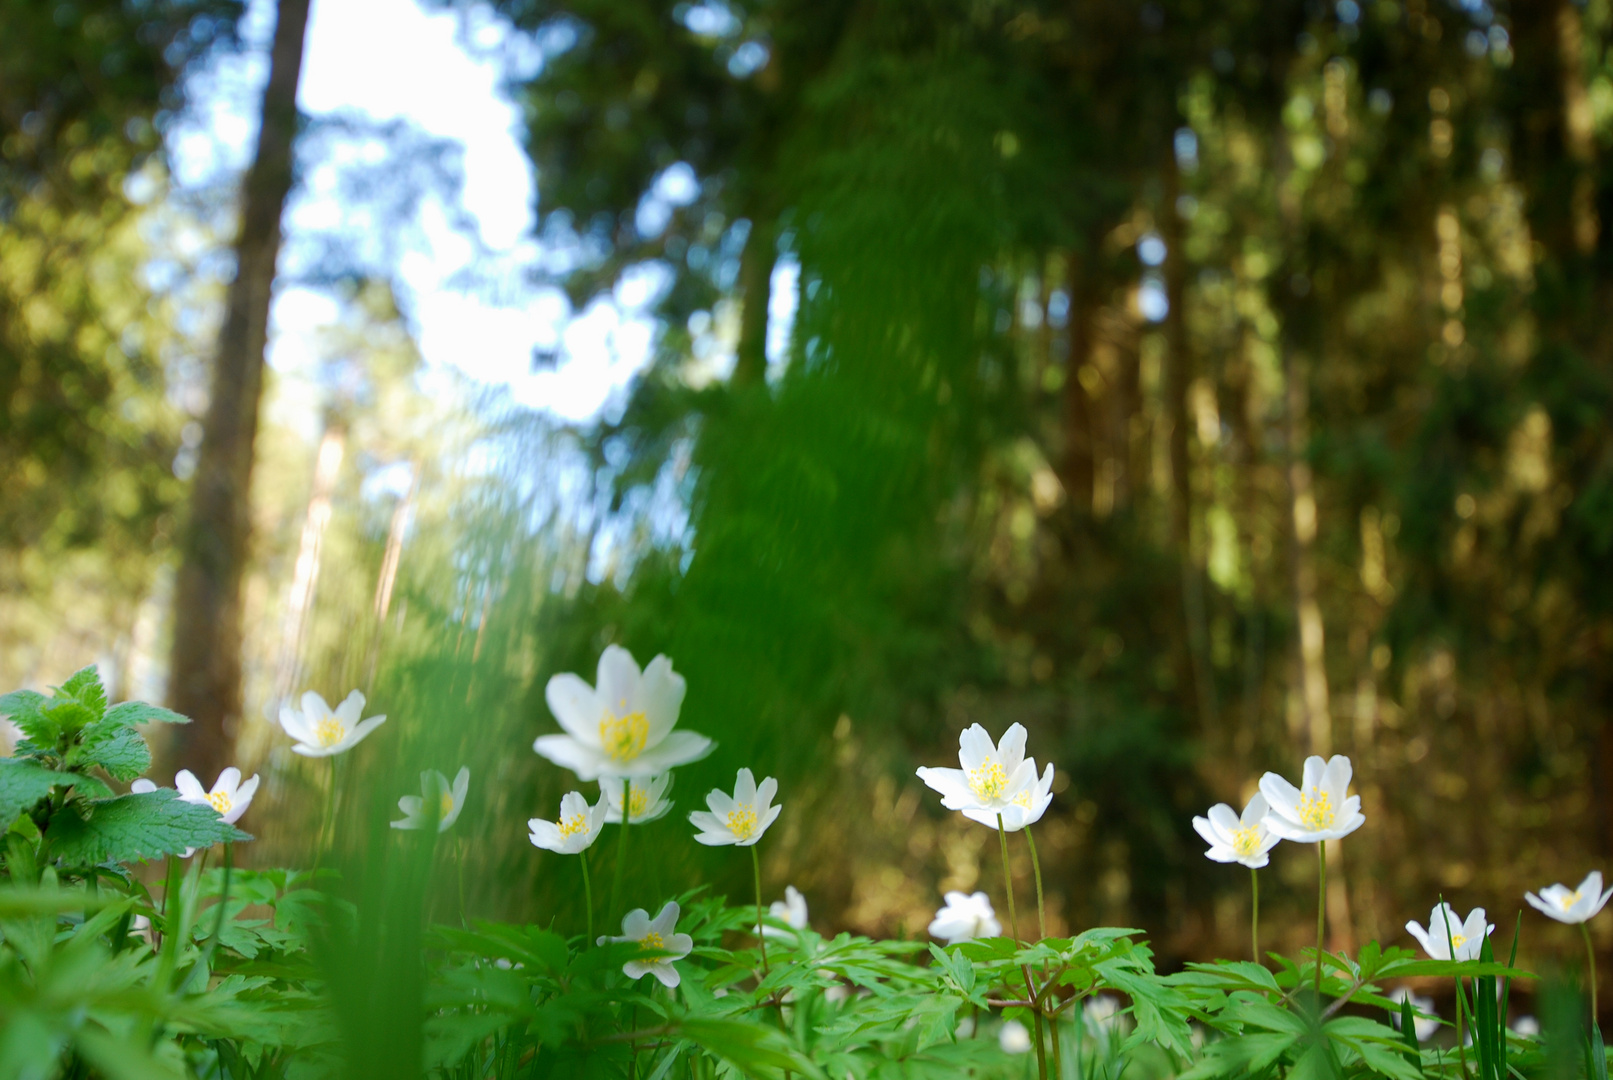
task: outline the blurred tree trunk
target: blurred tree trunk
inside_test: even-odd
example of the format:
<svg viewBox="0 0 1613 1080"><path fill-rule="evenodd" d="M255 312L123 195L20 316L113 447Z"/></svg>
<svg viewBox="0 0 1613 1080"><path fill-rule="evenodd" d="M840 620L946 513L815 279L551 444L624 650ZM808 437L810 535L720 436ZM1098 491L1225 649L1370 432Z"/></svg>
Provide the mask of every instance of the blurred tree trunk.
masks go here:
<svg viewBox="0 0 1613 1080"><path fill-rule="evenodd" d="M1165 392L1169 437L1171 533L1179 567L1181 591L1180 599L1189 663L1188 673L1196 695L1200 733L1218 736L1218 712L1209 653L1203 570L1192 550L1192 483L1188 444L1187 392L1193 375L1185 308L1187 289L1183 231L1176 206L1179 189L1178 163L1171 159L1164 165L1164 191L1158 225L1166 250L1164 277L1168 306L1164 327L1166 342Z"/></svg>
<svg viewBox="0 0 1613 1080"><path fill-rule="evenodd" d="M292 149L297 125L296 100L310 0L280 0L255 158L243 182L239 231L235 244L236 276L229 286L189 511L179 542L180 564L176 584L168 704L194 721L184 736L184 763L210 778L224 762L233 726L242 713L240 593L250 538L250 489L273 280L282 237L281 218L293 175Z"/></svg>
<svg viewBox="0 0 1613 1080"><path fill-rule="evenodd" d="M1064 411L1063 482L1073 508L1083 516L1092 512L1095 474L1093 402L1083 382L1082 373L1090 359L1094 330L1101 294L1097 284L1096 252L1092 244L1084 251L1070 251L1068 259L1068 292L1070 300L1068 319L1068 350L1063 396Z"/></svg>
<svg viewBox="0 0 1613 1080"><path fill-rule="evenodd" d="M751 230L742 253L739 275L742 298L741 328L737 345L733 382L735 386L759 385L765 377L767 362L766 352L771 280L776 261L777 227L770 214L757 213L752 216Z"/></svg>

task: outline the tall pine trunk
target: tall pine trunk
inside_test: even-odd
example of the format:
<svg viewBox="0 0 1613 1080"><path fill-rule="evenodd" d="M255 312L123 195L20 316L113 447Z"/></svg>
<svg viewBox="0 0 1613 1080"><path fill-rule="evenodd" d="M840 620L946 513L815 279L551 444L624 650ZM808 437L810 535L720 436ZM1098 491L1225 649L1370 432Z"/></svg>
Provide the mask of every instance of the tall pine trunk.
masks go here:
<svg viewBox="0 0 1613 1080"><path fill-rule="evenodd" d="M235 243L236 275L229 287L188 516L181 533L168 696L171 707L194 720L176 757L208 779L223 765L235 723L242 714L241 661L241 589L250 541L250 489L273 280L282 238L281 217L292 182L292 151L297 125L296 101L310 0L280 0L255 157L243 183L239 232Z"/></svg>

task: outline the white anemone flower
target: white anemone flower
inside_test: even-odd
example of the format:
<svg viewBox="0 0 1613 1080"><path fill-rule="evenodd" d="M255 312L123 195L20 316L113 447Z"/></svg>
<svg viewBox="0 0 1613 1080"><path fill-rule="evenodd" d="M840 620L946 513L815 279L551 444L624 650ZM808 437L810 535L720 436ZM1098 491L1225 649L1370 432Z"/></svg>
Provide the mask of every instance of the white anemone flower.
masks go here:
<svg viewBox="0 0 1613 1080"><path fill-rule="evenodd" d="M1009 805L1001 811L1003 827L1006 832L1016 832L1041 820L1051 801L1055 769L1052 763L1048 763L1040 778L1036 778L1036 763L1034 757L1025 759L1030 767L1031 782L1022 788ZM961 811L966 818L993 828L997 826L997 812L980 808L968 808Z"/></svg>
<svg viewBox="0 0 1613 1080"><path fill-rule="evenodd" d="M1472 961L1479 958L1484 940L1495 928L1493 924L1487 924L1485 909L1474 908L1464 920L1459 920L1453 908L1447 903L1441 902L1434 907L1426 930L1415 921L1409 921L1404 928L1419 942L1426 953L1434 960Z"/></svg>
<svg viewBox="0 0 1613 1080"><path fill-rule="evenodd" d="M149 793L157 790L158 786L151 780L144 778L138 778L131 783L130 790L131 794Z"/></svg>
<svg viewBox="0 0 1613 1080"><path fill-rule="evenodd" d="M673 802L665 797L671 786L672 774L667 773L629 781L619 777L601 776L598 783L607 803L606 821L613 824L622 822L624 789L630 784L630 824L638 824L656 820L672 810Z"/></svg>
<svg viewBox="0 0 1613 1080"><path fill-rule="evenodd" d="M808 928L808 906L804 897L792 884L786 887L785 900L775 901L770 904L768 913L773 919L785 923L795 932ZM789 931L764 924L761 931L764 936L776 938L790 938L796 936Z"/></svg>
<svg viewBox="0 0 1613 1080"><path fill-rule="evenodd" d="M1397 1004L1409 1001L1413 1008L1413 1029L1418 1041L1426 1041L1439 1031L1441 1024L1437 1016L1433 999L1415 994L1409 987L1401 986L1388 995L1389 999ZM1401 1021L1399 1009L1390 1013L1395 1028L1400 1029Z"/></svg>
<svg viewBox="0 0 1613 1080"><path fill-rule="evenodd" d="M960 733L959 746L960 769L921 767L916 773L925 784L942 795L944 808L960 811L980 810L981 815L970 815L971 819L996 825L996 815L1003 814L1005 829L1009 814L1023 792L1036 783L1035 761L1024 757L1027 730L1018 722L1010 726L999 743L995 744L984 727L977 723Z"/></svg>
<svg viewBox="0 0 1613 1080"><path fill-rule="evenodd" d="M1601 911L1613 894L1613 888L1602 891L1603 880L1600 871L1591 871L1575 891L1559 883L1542 889L1539 894L1526 893L1526 900L1538 910L1557 921L1568 924L1581 924L1587 922Z"/></svg>
<svg viewBox="0 0 1613 1080"><path fill-rule="evenodd" d="M691 935L674 932L680 909L676 902L669 901L654 919L650 919L645 909L635 909L627 913L622 922L623 935L618 937L599 936L597 944L604 945L610 942L636 942L643 950L658 952L665 955L627 961L622 968L628 977L636 980L652 973L665 987L676 988L682 978L673 964L690 953L693 944Z"/></svg>
<svg viewBox="0 0 1613 1080"><path fill-rule="evenodd" d="M772 806L772 800L777 791L777 781L769 776L757 785L750 769L742 767L738 772L734 794L730 796L721 790L711 790L706 799L710 811L694 811L688 817L700 832L694 838L705 846L750 846L756 844L781 811L781 806Z"/></svg>
<svg viewBox="0 0 1613 1080"><path fill-rule="evenodd" d="M686 689L685 680L673 671L670 659L658 654L642 671L629 651L612 644L605 649L599 660L596 687L572 673L555 675L546 686L546 701L565 733L538 737L533 750L588 782L604 776L647 778L705 757L715 745L712 740L695 732L674 730Z"/></svg>
<svg viewBox="0 0 1613 1080"><path fill-rule="evenodd" d="M188 770L182 770L176 775L175 786L181 800L189 803L210 805L226 823L235 824L248 808L259 785L259 778L256 774L242 784L240 770L232 766L224 769L210 791L204 790L196 777Z"/></svg>
<svg viewBox="0 0 1613 1080"><path fill-rule="evenodd" d="M1274 772L1266 772L1258 787L1270 806L1265 827L1282 839L1312 843L1342 838L1359 828L1365 820L1361 813L1359 796L1346 796L1353 772L1349 758L1339 754L1326 761L1314 754L1305 760L1301 787L1297 789L1286 779Z"/></svg>
<svg viewBox="0 0 1613 1080"><path fill-rule="evenodd" d="M999 1029L999 1046L1003 1052L1016 1055L1029 1052L1032 1048L1032 1040L1029 1032L1023 1024L1014 1020L1005 1020Z"/></svg>
<svg viewBox="0 0 1613 1080"><path fill-rule="evenodd" d="M333 711L319 693L308 691L302 695L300 711L285 703L280 708L279 721L283 729L294 741L293 752L310 757L325 757L345 753L387 720L384 714L360 720L366 699L361 692L354 690Z"/></svg>
<svg viewBox="0 0 1613 1080"><path fill-rule="evenodd" d="M938 910L928 929L929 935L945 940L949 946L981 938L1000 937L1003 929L985 892L966 894L960 891L950 891L945 894L945 906Z"/></svg>
<svg viewBox="0 0 1613 1080"><path fill-rule="evenodd" d="M421 774L421 795L400 797L398 805L405 818L390 822L392 828L404 830L419 830L429 827L428 805L436 808L436 828L439 833L446 832L458 819L465 803L470 775L469 767L461 767L451 784L442 772L430 769Z"/></svg>
<svg viewBox="0 0 1613 1080"><path fill-rule="evenodd" d="M592 845L603 828L608 807L606 798L602 796L596 805L590 806L580 792L571 792L562 797L558 823L535 818L528 821L530 842L535 846L563 854L580 854Z"/></svg>
<svg viewBox="0 0 1613 1080"><path fill-rule="evenodd" d="M1266 821L1269 809L1266 798L1256 791L1240 816L1226 803L1214 805L1205 817L1193 817L1193 827L1210 846L1205 857L1221 863L1236 862L1252 869L1264 868L1269 862L1269 852L1282 838L1270 830Z"/></svg>

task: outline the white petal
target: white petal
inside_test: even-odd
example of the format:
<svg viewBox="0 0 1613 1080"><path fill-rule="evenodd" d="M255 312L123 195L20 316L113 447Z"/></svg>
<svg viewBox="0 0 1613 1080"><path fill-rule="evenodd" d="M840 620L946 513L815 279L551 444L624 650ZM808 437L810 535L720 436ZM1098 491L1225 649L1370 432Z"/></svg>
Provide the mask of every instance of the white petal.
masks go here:
<svg viewBox="0 0 1613 1080"><path fill-rule="evenodd" d="M734 800L736 804L751 805L755 803L757 789L753 774L749 768L742 768L738 771L734 793Z"/></svg>
<svg viewBox="0 0 1613 1080"><path fill-rule="evenodd" d="M1025 759L1025 750L1027 739L1027 732L1023 725L1016 722L1009 727L997 746L997 759L1007 772L1013 773Z"/></svg>
<svg viewBox="0 0 1613 1080"><path fill-rule="evenodd" d="M586 745L569 735L545 735L537 738L533 745L534 751L554 763L573 772L581 781L590 781L598 778L610 765L609 759L595 748Z"/></svg>
<svg viewBox="0 0 1613 1080"><path fill-rule="evenodd" d="M539 819L530 819L528 822L530 842L535 846L557 852L562 852L563 842L559 830L555 823Z"/></svg>
<svg viewBox="0 0 1613 1080"><path fill-rule="evenodd" d="M988 733L982 725L975 723L960 733L959 746L959 757L961 766L966 773L976 769L995 754L995 746Z"/></svg>
<svg viewBox="0 0 1613 1080"><path fill-rule="evenodd" d="M669 988L675 988L681 983L681 976L672 964L662 961L649 966L649 972L655 976L663 985Z"/></svg>
<svg viewBox="0 0 1613 1080"><path fill-rule="evenodd" d="M341 721L344 728L351 729L358 725L366 700L365 695L355 689L335 708L334 714Z"/></svg>
<svg viewBox="0 0 1613 1080"><path fill-rule="evenodd" d="M341 747L337 746L329 747L323 747L316 744L299 742L291 747L292 752L307 757L322 757L331 756L339 752Z"/></svg>
<svg viewBox="0 0 1613 1080"><path fill-rule="evenodd" d="M1251 797L1239 818L1240 825L1245 828L1257 826L1267 815L1269 811L1269 805L1264 795L1257 790Z"/></svg>
<svg viewBox="0 0 1613 1080"><path fill-rule="evenodd" d="M604 711L598 702L594 689L575 674L565 673L552 676L546 685L545 696L551 712L565 732L584 744L597 749L600 745L599 726Z"/></svg>
<svg viewBox="0 0 1613 1080"><path fill-rule="evenodd" d="M193 803L205 802L208 794L194 775L188 770L182 770L175 776L175 786L181 800Z"/></svg>
<svg viewBox="0 0 1613 1080"><path fill-rule="evenodd" d="M314 734L305 714L293 708L289 702L281 705L279 712L279 720L282 728L289 737L298 742L314 742Z"/></svg>
<svg viewBox="0 0 1613 1080"><path fill-rule="evenodd" d="M1349 758L1343 755L1335 755L1327 762L1322 781L1322 787L1330 796L1336 805L1345 799L1352 776L1352 766Z"/></svg>
<svg viewBox="0 0 1613 1080"><path fill-rule="evenodd" d="M1327 764L1325 760L1319 756L1313 755L1307 758L1303 767L1301 789L1308 792L1321 787L1326 770Z"/></svg>
<svg viewBox="0 0 1613 1080"><path fill-rule="evenodd" d="M1220 839L1225 843L1231 844L1233 840L1233 835L1241 826L1240 818L1234 810L1228 804L1220 803L1212 807L1208 812L1209 821L1221 834Z"/></svg>
<svg viewBox="0 0 1613 1080"><path fill-rule="evenodd" d="M686 690L686 681L673 671L671 662L665 655L656 655L644 669L641 681L641 706L649 726L647 741L648 747L656 747L673 729L677 721Z"/></svg>
<svg viewBox="0 0 1613 1080"><path fill-rule="evenodd" d="M233 765L224 769L217 779L212 789L212 793L222 792L230 796L232 800L237 793L240 784L241 776L240 770Z"/></svg>
<svg viewBox="0 0 1613 1080"><path fill-rule="evenodd" d="M319 693L312 691L306 691L301 698L302 714L311 731L317 722L333 715L330 707Z"/></svg>
<svg viewBox="0 0 1613 1080"><path fill-rule="evenodd" d="M1274 772L1266 772L1259 783L1260 793L1265 797L1269 805L1268 821L1273 817L1278 817L1298 824L1297 809L1301 793L1285 778Z"/></svg>
<svg viewBox="0 0 1613 1080"><path fill-rule="evenodd" d="M148 779L144 778L138 778L132 782L130 789L130 793L135 794L152 792L157 790L157 785Z"/></svg>
<svg viewBox="0 0 1613 1080"><path fill-rule="evenodd" d="M646 750L626 766L620 766L626 775L641 779L698 761L709 755L716 745L712 739L692 731L673 730L656 745Z"/></svg>
<svg viewBox="0 0 1613 1080"><path fill-rule="evenodd" d="M650 929L650 919L646 909L637 908L627 912L622 921L623 936L634 941L642 940L648 933Z"/></svg>
<svg viewBox="0 0 1613 1080"><path fill-rule="evenodd" d="M773 799L776 795L778 787L777 779L768 776L758 785L756 790L755 805L758 812L765 813L766 808L770 806Z"/></svg>
<svg viewBox="0 0 1613 1080"><path fill-rule="evenodd" d="M1430 939L1428 932L1418 923L1414 921L1408 921L1405 928L1419 943L1426 954L1435 959L1449 959L1448 951L1441 942L1437 950L1435 944Z"/></svg>
<svg viewBox="0 0 1613 1080"><path fill-rule="evenodd" d="M673 932L680 914L679 905L674 901L668 901L649 924L649 929L661 935L664 940Z"/></svg>
<svg viewBox="0 0 1613 1080"><path fill-rule="evenodd" d="M725 821L737 806L736 799L719 789L715 789L708 794L706 801L709 808L716 819Z"/></svg>
<svg viewBox="0 0 1613 1080"><path fill-rule="evenodd" d="M1192 820L1192 824L1195 830L1205 842L1213 847L1222 846L1226 843L1225 839L1218 834L1209 818L1196 815Z"/></svg>
<svg viewBox="0 0 1613 1080"><path fill-rule="evenodd" d="M631 653L620 646L612 644L606 647L599 660L596 682L599 706L619 716L643 709L640 699L641 672Z"/></svg>
<svg viewBox="0 0 1613 1080"><path fill-rule="evenodd" d="M367 719L350 729L339 745L345 749L350 749L355 746L386 721L386 716L382 714Z"/></svg>

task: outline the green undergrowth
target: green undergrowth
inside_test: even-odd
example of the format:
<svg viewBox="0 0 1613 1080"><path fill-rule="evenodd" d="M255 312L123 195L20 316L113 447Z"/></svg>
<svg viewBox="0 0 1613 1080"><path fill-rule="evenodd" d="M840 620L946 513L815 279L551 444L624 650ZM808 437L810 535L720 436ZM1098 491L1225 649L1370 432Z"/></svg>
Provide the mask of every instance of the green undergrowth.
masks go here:
<svg viewBox="0 0 1613 1080"><path fill-rule="evenodd" d="M727 1078L1193 1078L1549 1078L1606 1074L1605 1050L1574 999L1546 1016L1543 1038L1508 1030L1511 980L1532 977L1486 952L1478 962L1438 962L1369 943L1355 958L1324 953L1320 998L1314 993L1316 956L1216 962L1160 974L1143 930L1104 927L1024 945L1001 937L950 945L818 933L771 920L763 951L753 903L731 905L699 888L674 897L694 950L676 963L678 986L626 976L624 964L648 957L637 943L592 943L574 927L485 921L443 911L441 880L454 877L456 855L431 832L375 831L360 858L315 871L237 869L235 850L250 837L167 788L139 795L113 793L151 763L139 724L184 720L144 704L109 705L91 668L47 696L19 691L0 700L23 734L16 757L0 761L0 812L7 818L0 892L0 1078L138 1080L300 1078ZM1411 1006L1388 997L1393 987L1415 979L1459 979L1472 1044L1462 1048L1451 1029L1419 1043Z"/></svg>

